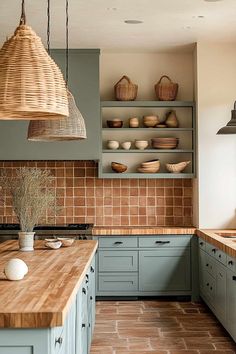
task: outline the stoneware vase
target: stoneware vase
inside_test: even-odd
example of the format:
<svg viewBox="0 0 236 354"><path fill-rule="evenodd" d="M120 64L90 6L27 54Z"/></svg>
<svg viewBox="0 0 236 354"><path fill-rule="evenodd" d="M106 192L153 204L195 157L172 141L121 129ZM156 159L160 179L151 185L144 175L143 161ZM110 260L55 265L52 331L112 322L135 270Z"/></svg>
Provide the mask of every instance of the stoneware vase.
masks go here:
<svg viewBox="0 0 236 354"><path fill-rule="evenodd" d="M34 236L35 232L20 232L18 233L19 237L19 247L20 251L33 251L34 249Z"/></svg>

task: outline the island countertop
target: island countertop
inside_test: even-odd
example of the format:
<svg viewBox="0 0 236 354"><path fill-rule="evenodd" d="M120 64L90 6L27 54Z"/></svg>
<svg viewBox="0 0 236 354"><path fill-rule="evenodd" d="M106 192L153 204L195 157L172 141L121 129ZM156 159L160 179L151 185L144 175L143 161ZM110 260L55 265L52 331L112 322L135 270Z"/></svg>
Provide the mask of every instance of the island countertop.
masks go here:
<svg viewBox="0 0 236 354"><path fill-rule="evenodd" d="M31 252L19 252L17 241L8 241L0 244L0 328L36 328L62 326L68 310L85 276L87 270L97 249L97 241L91 240L82 241L78 240L70 247L51 250L45 248L42 241L36 241L35 246L35 250ZM30 270L23 280L17 281L8 281L3 271L5 263L12 258L19 258L26 262Z"/></svg>

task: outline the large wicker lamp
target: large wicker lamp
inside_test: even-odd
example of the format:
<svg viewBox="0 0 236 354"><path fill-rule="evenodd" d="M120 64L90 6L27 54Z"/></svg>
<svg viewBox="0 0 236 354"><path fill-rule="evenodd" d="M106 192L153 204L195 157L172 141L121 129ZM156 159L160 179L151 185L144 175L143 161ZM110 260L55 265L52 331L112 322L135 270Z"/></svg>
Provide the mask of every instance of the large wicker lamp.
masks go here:
<svg viewBox="0 0 236 354"><path fill-rule="evenodd" d="M46 120L30 121L28 129L28 140L33 141L66 141L86 139L87 138L86 131L85 122L82 115L80 111L76 105L75 100L73 96L69 90L67 90L69 109L69 116L65 118L51 121ZM69 52L68 23L68 0L66 0L66 83L68 83L69 60ZM49 11L50 5L50 0L48 0L48 35L49 37L50 31ZM50 41L48 37L48 50Z"/></svg>
<svg viewBox="0 0 236 354"><path fill-rule="evenodd" d="M14 35L4 43L0 51L0 120L19 120L58 119L59 115L62 118L68 115L68 101L66 87L62 74L59 68L48 54L43 45L41 40L32 29L30 26L26 25L24 4L24 0L22 0L22 10L20 24L16 29Z"/></svg>

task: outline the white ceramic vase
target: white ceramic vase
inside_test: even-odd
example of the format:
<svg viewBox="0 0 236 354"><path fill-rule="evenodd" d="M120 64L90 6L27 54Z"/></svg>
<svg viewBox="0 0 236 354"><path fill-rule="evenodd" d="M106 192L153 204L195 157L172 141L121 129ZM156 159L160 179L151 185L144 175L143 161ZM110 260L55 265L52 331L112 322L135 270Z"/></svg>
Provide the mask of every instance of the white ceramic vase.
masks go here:
<svg viewBox="0 0 236 354"><path fill-rule="evenodd" d="M18 233L19 237L19 245L20 251L33 251L34 249L34 236L35 232L20 232Z"/></svg>

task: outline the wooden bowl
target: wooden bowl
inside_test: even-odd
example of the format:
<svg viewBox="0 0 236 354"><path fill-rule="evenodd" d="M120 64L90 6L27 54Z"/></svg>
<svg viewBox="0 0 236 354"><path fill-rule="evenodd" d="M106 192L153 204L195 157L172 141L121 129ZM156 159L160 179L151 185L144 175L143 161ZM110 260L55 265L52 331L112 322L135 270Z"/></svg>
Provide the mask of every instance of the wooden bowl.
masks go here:
<svg viewBox="0 0 236 354"><path fill-rule="evenodd" d="M110 128L121 128L123 125L123 121L118 119L115 119L111 120L107 120L107 126Z"/></svg>
<svg viewBox="0 0 236 354"><path fill-rule="evenodd" d="M126 171L127 170L127 166L123 164L115 162L112 162L111 165L112 170L117 173L122 173Z"/></svg>
<svg viewBox="0 0 236 354"><path fill-rule="evenodd" d="M72 245L74 243L75 239L76 238L69 237L71 238L63 237L65 238L61 237L63 238L58 238L59 241L61 241L63 247L68 247Z"/></svg>
<svg viewBox="0 0 236 354"><path fill-rule="evenodd" d="M187 166L188 165L192 162L190 161L185 161L183 162L172 164L167 163L166 165L166 169L171 173L181 173Z"/></svg>

